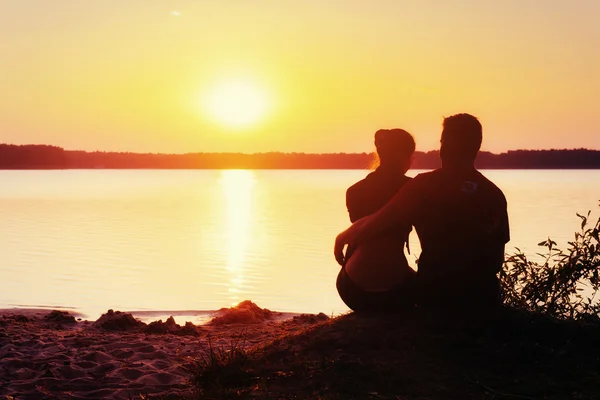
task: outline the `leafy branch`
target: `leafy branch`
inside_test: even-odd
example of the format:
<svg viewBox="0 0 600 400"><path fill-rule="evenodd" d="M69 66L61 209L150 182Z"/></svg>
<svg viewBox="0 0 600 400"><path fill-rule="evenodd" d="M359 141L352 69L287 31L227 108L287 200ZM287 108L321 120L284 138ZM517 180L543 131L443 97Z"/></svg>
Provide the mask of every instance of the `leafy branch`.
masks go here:
<svg viewBox="0 0 600 400"><path fill-rule="evenodd" d="M600 225L600 218L594 223L590 224L590 211L586 215L576 214L581 219L580 230L575 232L574 239L569 242L566 250L558 249L557 244L550 238L537 244L545 249L539 254L541 261L532 261L517 247L515 253L507 256L500 275L503 293L503 300L506 305L563 319L579 320L593 318L598 320L600 313L600 300L597 295L600 288L600 243L599 239Z"/></svg>

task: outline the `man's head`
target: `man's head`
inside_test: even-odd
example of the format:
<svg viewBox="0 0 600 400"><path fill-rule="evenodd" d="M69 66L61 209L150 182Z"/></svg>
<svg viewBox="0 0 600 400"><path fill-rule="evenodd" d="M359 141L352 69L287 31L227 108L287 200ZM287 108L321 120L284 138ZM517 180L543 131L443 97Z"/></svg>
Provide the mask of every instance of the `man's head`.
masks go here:
<svg viewBox="0 0 600 400"><path fill-rule="evenodd" d="M411 134L402 129L380 129L375 134L374 140L380 164L383 166L397 166L404 174L410 167L411 160L415 150L415 141Z"/></svg>
<svg viewBox="0 0 600 400"><path fill-rule="evenodd" d="M440 156L443 164L450 165L473 165L482 142L482 126L477 118L469 114L461 113L444 118L441 140Z"/></svg>

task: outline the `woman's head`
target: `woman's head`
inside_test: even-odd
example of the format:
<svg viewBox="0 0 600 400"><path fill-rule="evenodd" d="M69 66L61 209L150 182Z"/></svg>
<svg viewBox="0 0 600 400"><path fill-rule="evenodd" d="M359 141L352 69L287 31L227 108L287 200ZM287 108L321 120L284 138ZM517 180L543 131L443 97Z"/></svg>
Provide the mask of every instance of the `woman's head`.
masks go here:
<svg viewBox="0 0 600 400"><path fill-rule="evenodd" d="M380 129L375 134L375 143L379 164L385 167L390 166L394 166L404 170L402 173L406 172L410 167L411 160L415 150L415 141L411 134L402 129Z"/></svg>

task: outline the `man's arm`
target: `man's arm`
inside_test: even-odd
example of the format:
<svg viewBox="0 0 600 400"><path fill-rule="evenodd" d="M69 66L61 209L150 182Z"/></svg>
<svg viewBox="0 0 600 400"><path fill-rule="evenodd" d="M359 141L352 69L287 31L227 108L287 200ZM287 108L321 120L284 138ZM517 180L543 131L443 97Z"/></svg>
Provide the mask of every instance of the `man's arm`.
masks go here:
<svg viewBox="0 0 600 400"><path fill-rule="evenodd" d="M359 244L373 237L387 228L401 222L410 222L410 217L415 212L418 205L417 187L414 183L415 179L412 179L400 189L396 195L383 207L375 213L360 219L352 224L349 228L339 234L336 238L334 246L334 255L337 262L341 265L345 264L344 249L345 245Z"/></svg>
<svg viewBox="0 0 600 400"><path fill-rule="evenodd" d="M497 214L498 216L492 220L492 228L489 234L488 242L479 248L485 253L482 254L483 259L488 261L482 263L486 274L491 274L496 275L502 270L505 258L505 245L509 242L510 238L509 224L506 201L504 197L502 197L502 201L498 208L500 210Z"/></svg>
<svg viewBox="0 0 600 400"><path fill-rule="evenodd" d="M494 269L493 273L496 274L502 270L505 258L505 246L510 240L510 231L506 200L503 196L502 210L498 225L496 226L492 236L496 241L491 250L491 256L492 264Z"/></svg>

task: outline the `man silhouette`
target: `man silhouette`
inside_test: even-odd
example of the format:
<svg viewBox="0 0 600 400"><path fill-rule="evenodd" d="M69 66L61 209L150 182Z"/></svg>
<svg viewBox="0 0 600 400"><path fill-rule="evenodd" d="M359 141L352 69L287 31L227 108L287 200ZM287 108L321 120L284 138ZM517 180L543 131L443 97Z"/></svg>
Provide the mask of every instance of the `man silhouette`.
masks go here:
<svg viewBox="0 0 600 400"><path fill-rule="evenodd" d="M414 226L420 241L422 250L418 263L417 280L414 288L415 302L424 307L442 307L493 308L499 304L499 283L497 275L503 265L505 244L509 241L509 231L506 199L500 189L475 169L474 163L482 141L482 127L477 118L468 114L457 114L444 119L440 151L442 167L436 170L418 175L403 186L388 204L377 212L359 220L337 236L334 249L336 260L341 264L345 263L344 248L346 244L357 244L373 237L383 230L392 226L409 223Z"/></svg>

